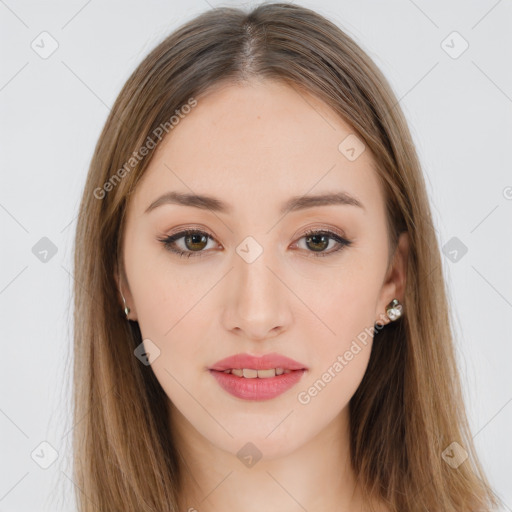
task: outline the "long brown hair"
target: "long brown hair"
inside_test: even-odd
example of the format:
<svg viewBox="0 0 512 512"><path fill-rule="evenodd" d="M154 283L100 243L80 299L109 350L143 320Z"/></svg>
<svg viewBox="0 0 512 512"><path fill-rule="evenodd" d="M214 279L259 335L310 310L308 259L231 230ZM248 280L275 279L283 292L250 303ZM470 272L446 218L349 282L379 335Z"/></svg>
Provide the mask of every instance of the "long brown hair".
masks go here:
<svg viewBox="0 0 512 512"><path fill-rule="evenodd" d="M131 194L146 169L162 136L171 132L170 117L220 83L242 83L253 78L279 80L319 97L350 125L371 152L386 195L390 245L393 250L400 232L409 233L409 255L403 317L376 333L368 369L350 404L351 460L357 479L367 498L381 500L393 511L434 511L453 512L493 510L498 502L482 471L474 449L464 407L454 353L453 336L441 260L422 172L407 124L395 96L384 76L362 49L338 27L314 11L293 4L263 4L248 13L236 8L216 8L200 15L173 32L148 55L128 79L115 102L95 148L79 212L74 260L74 473L79 511L177 511L180 487L180 456L165 412L169 401L149 366L143 366L133 353L142 340L138 324L124 319L115 277L119 267L125 212ZM458 465L448 462L458 456Z"/></svg>

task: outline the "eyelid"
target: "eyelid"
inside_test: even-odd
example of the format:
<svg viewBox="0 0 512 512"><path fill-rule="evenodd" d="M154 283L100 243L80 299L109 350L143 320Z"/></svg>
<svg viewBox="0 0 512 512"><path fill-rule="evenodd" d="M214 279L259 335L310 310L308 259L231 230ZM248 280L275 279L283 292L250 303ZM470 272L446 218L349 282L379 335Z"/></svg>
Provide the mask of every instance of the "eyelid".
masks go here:
<svg viewBox="0 0 512 512"><path fill-rule="evenodd" d="M327 226L323 224L318 225L314 224L315 225L310 225L304 228L299 231L301 237L308 235L311 232L330 232L334 233L338 236L348 241L344 232L338 228L331 226ZM297 234L293 237L298 236Z"/></svg>

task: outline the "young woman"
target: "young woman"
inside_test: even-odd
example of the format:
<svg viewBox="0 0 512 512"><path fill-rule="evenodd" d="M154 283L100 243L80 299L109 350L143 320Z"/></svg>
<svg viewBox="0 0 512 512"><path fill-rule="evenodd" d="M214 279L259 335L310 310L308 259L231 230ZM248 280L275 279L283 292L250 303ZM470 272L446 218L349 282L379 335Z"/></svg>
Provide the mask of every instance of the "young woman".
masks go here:
<svg viewBox="0 0 512 512"><path fill-rule="evenodd" d="M156 47L135 70L120 93L98 141L82 199L76 235L75 270L75 473L79 511L223 511L227 510L463 512L491 510L498 504L477 460L467 422L455 360L441 260L420 165L404 117L388 83L371 59L339 28L315 12L292 4L265 4L248 13L232 8L213 9L185 24Z"/></svg>

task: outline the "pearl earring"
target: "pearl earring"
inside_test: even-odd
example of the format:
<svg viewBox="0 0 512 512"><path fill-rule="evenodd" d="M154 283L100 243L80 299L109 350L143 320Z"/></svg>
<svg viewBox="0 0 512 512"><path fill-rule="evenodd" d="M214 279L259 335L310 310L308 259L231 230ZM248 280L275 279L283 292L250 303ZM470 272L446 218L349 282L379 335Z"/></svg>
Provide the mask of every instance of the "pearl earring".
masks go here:
<svg viewBox="0 0 512 512"><path fill-rule="evenodd" d="M403 305L396 299L393 299L386 307L386 311L387 315L390 320L390 321L394 321L401 317L403 309Z"/></svg>

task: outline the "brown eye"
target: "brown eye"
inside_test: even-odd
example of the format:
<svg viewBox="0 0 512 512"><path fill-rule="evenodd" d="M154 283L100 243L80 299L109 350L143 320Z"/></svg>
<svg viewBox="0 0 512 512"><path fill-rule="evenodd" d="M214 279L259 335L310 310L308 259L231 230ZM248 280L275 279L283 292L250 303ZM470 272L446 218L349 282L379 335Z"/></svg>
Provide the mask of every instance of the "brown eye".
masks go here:
<svg viewBox="0 0 512 512"><path fill-rule="evenodd" d="M345 247L351 245L352 241L346 239L334 232L327 230L318 230L316 231L310 231L304 234L300 240L304 239L306 248L306 252L311 253L307 256L320 257L328 256L338 252ZM333 242L331 249L327 251L331 242Z"/></svg>
<svg viewBox="0 0 512 512"><path fill-rule="evenodd" d="M190 235L184 236L184 240L186 248L193 251L199 251L205 248L208 241L208 236L200 234L194 234Z"/></svg>
<svg viewBox="0 0 512 512"><path fill-rule="evenodd" d="M306 245L314 251L321 251L325 250L328 246L331 238L325 235L315 234L316 235L306 236Z"/></svg>
<svg viewBox="0 0 512 512"><path fill-rule="evenodd" d="M209 252L204 250L210 240L214 240L212 236L205 232L197 230L185 230L162 239L159 239L163 244L166 249L181 256L189 257L192 256L203 256L204 253ZM181 239L183 239L183 243L178 243Z"/></svg>

